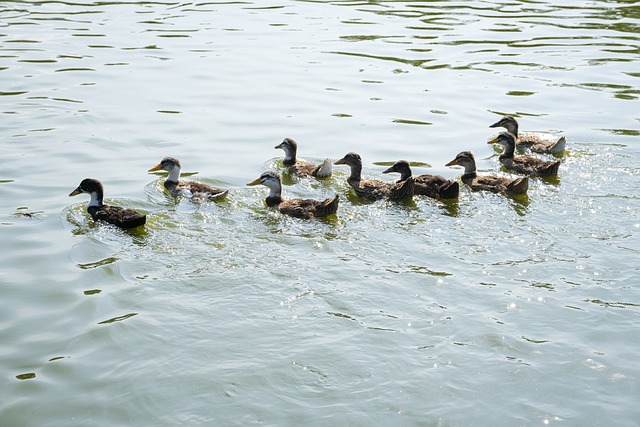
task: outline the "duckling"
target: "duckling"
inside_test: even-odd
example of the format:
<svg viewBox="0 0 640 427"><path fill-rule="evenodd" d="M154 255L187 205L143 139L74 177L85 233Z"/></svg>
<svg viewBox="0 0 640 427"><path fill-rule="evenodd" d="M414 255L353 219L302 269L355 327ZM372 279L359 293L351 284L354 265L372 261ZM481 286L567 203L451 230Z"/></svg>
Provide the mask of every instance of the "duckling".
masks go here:
<svg viewBox="0 0 640 427"><path fill-rule="evenodd" d="M318 178L327 178L331 176L332 172L332 164L331 159L327 158L322 164L318 165L305 161L296 159L297 151L297 142L290 138L285 138L280 144L274 147L276 149L283 149L285 153L283 163L288 169L289 173L299 177L307 177L312 176Z"/></svg>
<svg viewBox="0 0 640 427"><path fill-rule="evenodd" d="M131 209L115 206L107 205L103 203L103 197L104 193L102 184L98 180L88 178L83 180L77 188L69 194L70 197L83 193L89 194L91 198L87 208L88 212L95 221L101 220L125 229L141 226L146 223L146 215L140 213Z"/></svg>
<svg viewBox="0 0 640 427"><path fill-rule="evenodd" d="M280 176L276 173L271 171L266 171L259 177L247 184L249 186L253 186L261 184L269 188L270 192L266 199L266 203L268 207L278 206L281 213L300 218L324 217L336 213L338 208L339 200L339 196L337 193L334 198L329 198L323 201L297 198L291 199L283 199L281 195L282 191L282 185Z"/></svg>
<svg viewBox="0 0 640 427"><path fill-rule="evenodd" d="M514 117L507 115L497 122L491 125L490 128L502 127L512 134L516 137L518 147L529 148L532 152L554 154L562 153L565 149L566 145L566 138L563 136L556 140L545 138L545 136L538 133L518 134L519 125Z"/></svg>
<svg viewBox="0 0 640 427"><path fill-rule="evenodd" d="M351 174L347 180L347 182L359 197L374 201L385 198L392 200L401 200L413 196L415 191L415 178L409 177L404 181L397 183L391 183L380 180L364 179L361 178L362 162L361 156L354 152L350 152L341 159L333 163L336 165L344 164L349 166L351 170Z"/></svg>
<svg viewBox="0 0 640 427"><path fill-rule="evenodd" d="M474 191L487 191L495 193L499 193L507 196L525 194L528 189L528 178L524 177L516 179L511 179L503 177L487 175L481 176L477 175L475 158L470 151L462 151L452 160L445 166L452 166L456 165L463 166L465 170L461 178L462 182L468 186Z"/></svg>
<svg viewBox="0 0 640 427"><path fill-rule="evenodd" d="M228 194L228 190L222 190L203 183L194 181L180 180L181 163L178 159L170 157L165 157L159 164L148 170L150 172L161 170L169 172L169 174L164 182L164 186L169 192L175 196L183 196L192 199L223 200Z"/></svg>
<svg viewBox="0 0 640 427"><path fill-rule="evenodd" d="M542 159L527 155L519 156L514 156L516 137L512 134L508 132L501 132L495 141L489 141L488 143L492 143L497 142L503 145L505 149L499 157L500 161L505 168L515 172L531 176L546 177L557 176L558 170L560 165L560 161L546 161Z"/></svg>
<svg viewBox="0 0 640 427"><path fill-rule="evenodd" d="M459 193L459 185L457 181L452 181L438 175L423 174L415 177L415 187L414 194L419 195L424 195L432 198L443 199L454 199L458 197ZM400 160L382 173L400 173L401 176L397 183L401 183L413 175L408 161Z"/></svg>

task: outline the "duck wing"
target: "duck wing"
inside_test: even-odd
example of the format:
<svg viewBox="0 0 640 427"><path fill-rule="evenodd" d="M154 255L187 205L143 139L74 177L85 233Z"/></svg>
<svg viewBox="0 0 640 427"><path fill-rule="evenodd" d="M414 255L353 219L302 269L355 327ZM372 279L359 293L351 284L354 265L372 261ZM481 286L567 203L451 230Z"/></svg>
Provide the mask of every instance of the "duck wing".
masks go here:
<svg viewBox="0 0 640 427"><path fill-rule="evenodd" d="M557 154L563 152L566 147L566 138L563 136L557 139L554 136L537 133L527 133L519 135L517 142L517 146L523 148L528 148L533 152L547 154Z"/></svg>
<svg viewBox="0 0 640 427"><path fill-rule="evenodd" d="M339 196L337 195L322 201L311 199L292 199L284 200L280 203L279 208L280 212L292 216L300 218L307 218L327 216L337 212L339 200Z"/></svg>
<svg viewBox="0 0 640 427"><path fill-rule="evenodd" d="M486 191L508 195L514 195L526 193L528 189L528 178L526 177L515 179L511 179L504 177L486 175L484 176L479 176L465 183L474 191Z"/></svg>
<svg viewBox="0 0 640 427"><path fill-rule="evenodd" d="M180 181L171 192L177 194L193 199L220 200L224 199L228 194L228 190L219 189L207 184L195 181Z"/></svg>
<svg viewBox="0 0 640 427"><path fill-rule="evenodd" d="M88 211L94 220L95 221L101 220L122 228L131 228L140 226L146 224L146 215L140 213L134 210L117 206L103 205L101 206L92 206L88 208Z"/></svg>
<svg viewBox="0 0 640 427"><path fill-rule="evenodd" d="M458 197L459 191L459 184L455 181L451 181L441 176L437 175L426 174L415 177L415 195L423 195L434 198L438 198L449 199Z"/></svg>
<svg viewBox="0 0 640 427"><path fill-rule="evenodd" d="M531 156L519 156L517 157L501 159L501 162L505 168L523 174L531 176L548 177L557 175L560 161L547 161Z"/></svg>

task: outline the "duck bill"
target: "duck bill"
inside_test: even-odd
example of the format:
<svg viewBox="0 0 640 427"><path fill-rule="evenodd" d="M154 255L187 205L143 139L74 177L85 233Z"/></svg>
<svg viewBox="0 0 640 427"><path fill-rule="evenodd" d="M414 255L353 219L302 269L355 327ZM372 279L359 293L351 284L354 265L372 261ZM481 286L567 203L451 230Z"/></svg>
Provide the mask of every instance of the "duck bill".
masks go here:
<svg viewBox="0 0 640 427"><path fill-rule="evenodd" d="M494 128L499 127L501 126L500 121L497 122L489 126L490 128Z"/></svg>
<svg viewBox="0 0 640 427"><path fill-rule="evenodd" d="M456 166L458 165L456 161L456 159L454 159L452 160L445 165L446 166Z"/></svg>
<svg viewBox="0 0 640 427"><path fill-rule="evenodd" d="M346 163L344 158L342 158L334 162L334 165L345 165Z"/></svg>
<svg viewBox="0 0 640 427"><path fill-rule="evenodd" d="M382 172L384 174L391 173L395 172L394 167L392 166Z"/></svg>
<svg viewBox="0 0 640 427"><path fill-rule="evenodd" d="M282 149L283 147L283 143L281 143L277 145L273 148L278 149Z"/></svg>
<svg viewBox="0 0 640 427"><path fill-rule="evenodd" d="M79 186L78 188L77 188L69 194L69 197L75 196L82 193L81 189L80 188Z"/></svg>
<svg viewBox="0 0 640 427"><path fill-rule="evenodd" d="M252 181L246 184L248 186L253 186L261 184L261 181L260 176Z"/></svg>
<svg viewBox="0 0 640 427"><path fill-rule="evenodd" d="M160 170L162 168L161 164L157 164L157 165L148 170L148 172L151 172Z"/></svg>

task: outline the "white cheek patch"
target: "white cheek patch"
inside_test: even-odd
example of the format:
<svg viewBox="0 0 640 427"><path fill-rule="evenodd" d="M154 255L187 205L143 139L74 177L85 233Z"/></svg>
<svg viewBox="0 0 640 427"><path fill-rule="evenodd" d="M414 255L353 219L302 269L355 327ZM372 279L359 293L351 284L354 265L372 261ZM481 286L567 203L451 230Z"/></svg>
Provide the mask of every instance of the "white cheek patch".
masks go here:
<svg viewBox="0 0 640 427"><path fill-rule="evenodd" d="M169 176L168 174L167 180L175 182L178 182L180 177L180 169L176 164L169 172Z"/></svg>
<svg viewBox="0 0 640 427"><path fill-rule="evenodd" d="M91 198L88 206L101 206L102 204L98 197L98 195L96 192L92 192L90 193L89 193Z"/></svg>

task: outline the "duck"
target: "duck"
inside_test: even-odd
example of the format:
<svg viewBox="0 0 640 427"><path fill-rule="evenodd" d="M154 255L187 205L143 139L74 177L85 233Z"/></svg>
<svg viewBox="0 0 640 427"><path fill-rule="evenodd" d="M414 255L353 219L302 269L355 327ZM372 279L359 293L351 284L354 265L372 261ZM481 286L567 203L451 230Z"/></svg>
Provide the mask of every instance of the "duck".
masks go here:
<svg viewBox="0 0 640 427"><path fill-rule="evenodd" d="M85 193L90 195L90 201L88 205L87 210L94 221L103 221L125 229L133 228L141 226L146 223L146 215L128 208L107 205L103 203L104 192L102 183L95 179L87 178L82 180L78 187L69 194L70 197Z"/></svg>
<svg viewBox="0 0 640 427"><path fill-rule="evenodd" d="M403 181L398 183L385 182L381 180L371 179L361 179L362 164L362 160L359 154L353 152L349 152L342 158L334 162L334 165L347 165L351 168L351 173L347 181L358 197L364 198L373 201L383 199L387 199L397 201L412 197L415 192L415 180L412 176Z"/></svg>
<svg viewBox="0 0 640 427"><path fill-rule="evenodd" d="M297 177L315 177L321 179L330 177L332 174L332 162L330 158L325 159L322 164L317 165L307 161L297 159L297 149L298 145L296 141L290 138L285 138L282 142L274 147L276 149L281 149L286 153L283 162L284 166L287 167L288 172Z"/></svg>
<svg viewBox="0 0 640 427"><path fill-rule="evenodd" d="M464 172L461 178L462 182L468 186L474 191L485 191L502 194L508 196L514 196L524 194L528 191L528 177L523 177L515 179L490 175L477 175L475 158L472 152L468 151L462 151L455 158L446 164L446 166L452 166L456 165L464 167Z"/></svg>
<svg viewBox="0 0 640 427"><path fill-rule="evenodd" d="M516 141L516 136L508 132L502 132L497 136L496 140L487 142L490 144L497 142L505 147L504 151L499 157L501 164L507 169L524 175L540 177L548 177L557 176L560 163L560 161L548 161L535 157L526 155L518 156L514 156Z"/></svg>
<svg viewBox="0 0 640 427"><path fill-rule="evenodd" d="M263 185L269 188L270 192L265 201L268 207L277 207L281 213L295 217L308 219L315 217L325 217L337 212L339 201L339 195L337 194L332 198L328 198L322 201L311 199L303 199L299 198L287 199L282 199L282 184L280 175L272 171L267 171L262 173L259 177L247 184L248 186Z"/></svg>
<svg viewBox="0 0 640 427"><path fill-rule="evenodd" d="M425 174L414 177L415 183L414 195L424 195L432 198L441 199L454 199L458 197L459 193L459 183L456 181L452 181L438 175ZM397 183L401 183L413 175L409 162L405 160L400 160L381 173L385 174L390 173L400 173L401 176Z"/></svg>
<svg viewBox="0 0 640 427"><path fill-rule="evenodd" d="M161 170L169 172L169 174L164 182L164 186L169 192L175 196L183 196L191 199L200 200L204 199L213 201L224 199L228 194L228 190L222 190L201 182L184 180L180 180L181 163L178 159L171 157L164 157L160 163L148 170L150 172Z"/></svg>
<svg viewBox="0 0 640 427"><path fill-rule="evenodd" d="M523 148L527 148L536 153L547 154L556 154L561 153L565 150L566 144L566 138L563 136L556 140L555 138L551 139L542 134L538 133L518 134L519 126L517 121L513 116L507 115L497 122L491 125L490 128L502 127L512 134L516 137L517 146Z"/></svg>

